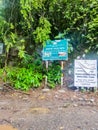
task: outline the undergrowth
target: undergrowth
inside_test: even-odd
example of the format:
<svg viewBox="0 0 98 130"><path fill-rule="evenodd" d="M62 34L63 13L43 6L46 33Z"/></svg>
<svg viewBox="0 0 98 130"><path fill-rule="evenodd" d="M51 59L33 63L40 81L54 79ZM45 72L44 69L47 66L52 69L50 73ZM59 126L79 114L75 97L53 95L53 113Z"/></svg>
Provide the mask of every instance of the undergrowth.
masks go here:
<svg viewBox="0 0 98 130"><path fill-rule="evenodd" d="M48 87L51 88L55 88L56 86L56 85L60 84L60 80L61 74L60 66L58 62L54 62L49 65L48 72L45 68L45 63L44 65L39 57L38 56L37 60L32 59L32 57L28 55L27 56L22 62L21 60L21 63L16 67L5 67L2 69L0 69L0 78L5 82L10 83L10 85L16 89L19 89L25 91L29 90L31 88L36 88L40 87L42 82L45 78L46 75L48 78Z"/></svg>

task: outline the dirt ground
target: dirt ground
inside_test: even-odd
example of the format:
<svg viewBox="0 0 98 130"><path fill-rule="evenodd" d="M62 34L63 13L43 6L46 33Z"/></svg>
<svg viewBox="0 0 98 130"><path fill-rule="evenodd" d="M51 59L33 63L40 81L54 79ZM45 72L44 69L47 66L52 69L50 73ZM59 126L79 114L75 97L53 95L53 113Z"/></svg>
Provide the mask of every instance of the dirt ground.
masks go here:
<svg viewBox="0 0 98 130"><path fill-rule="evenodd" d="M98 130L98 92L84 92L74 91L64 88L63 90L59 88L58 89L46 91L40 90L29 90L31 91L25 93L20 91L9 90L4 91L0 90L0 130Z"/></svg>

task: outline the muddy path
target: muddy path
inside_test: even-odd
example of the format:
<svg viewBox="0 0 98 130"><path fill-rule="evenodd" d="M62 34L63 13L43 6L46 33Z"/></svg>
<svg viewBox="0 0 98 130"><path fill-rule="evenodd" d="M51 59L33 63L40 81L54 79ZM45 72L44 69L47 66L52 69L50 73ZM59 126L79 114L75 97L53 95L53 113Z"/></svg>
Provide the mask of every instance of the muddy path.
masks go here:
<svg viewBox="0 0 98 130"><path fill-rule="evenodd" d="M5 130L5 127L7 127L6 130L98 130L98 93L86 92L84 93L67 90L62 91L58 89L59 90L52 90L45 92L41 91L43 90L30 91L29 94L26 94L12 91L8 92L0 92L0 130Z"/></svg>

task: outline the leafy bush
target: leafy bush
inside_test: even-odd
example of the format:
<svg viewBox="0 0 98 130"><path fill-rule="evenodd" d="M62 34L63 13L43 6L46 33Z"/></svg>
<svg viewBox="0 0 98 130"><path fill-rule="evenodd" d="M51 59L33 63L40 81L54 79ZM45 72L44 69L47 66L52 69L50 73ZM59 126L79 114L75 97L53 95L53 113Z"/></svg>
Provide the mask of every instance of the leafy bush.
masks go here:
<svg viewBox="0 0 98 130"><path fill-rule="evenodd" d="M7 82L11 84L11 87L12 85L15 89L28 90L33 87L35 88L40 87L41 83L43 79L43 73L44 67L42 66L42 62L40 56L39 57L37 53L35 57L27 54L24 55L26 56L22 59L20 64L18 65L16 66L18 67L6 67L0 70L0 76L4 82Z"/></svg>
<svg viewBox="0 0 98 130"><path fill-rule="evenodd" d="M43 77L42 74L43 73L40 73L36 72L36 73L30 69L22 68L15 67L11 68L6 68L6 74L5 78L2 79L6 82L9 82L11 85L17 89L26 90L28 90L32 87L37 87L35 88L39 87Z"/></svg>
<svg viewBox="0 0 98 130"><path fill-rule="evenodd" d="M24 67L28 69L32 69L34 71L38 72L42 72L44 68L43 69L42 63L41 56L40 56L37 54L32 55L26 54L25 55L20 64L19 63L19 67Z"/></svg>
<svg viewBox="0 0 98 130"><path fill-rule="evenodd" d="M60 66L58 62L55 62L51 64L48 69L48 72L46 73L48 78L48 86L51 88L55 88L56 86L56 85L60 84L61 74L61 70Z"/></svg>
<svg viewBox="0 0 98 130"><path fill-rule="evenodd" d="M33 59L31 55L25 55L25 57L21 62L18 67L7 67L0 70L0 76L4 82L7 82L11 84L15 89L28 90L33 87L36 88L40 87L41 85L41 83L44 78L44 76L46 76L47 74L48 80L48 84L49 88L55 88L56 86L56 85L60 84L61 71L59 63L57 61L52 63L50 64L52 65L49 65L48 71L46 70L44 65L43 65L41 60L39 56L35 56L37 57L35 59L33 55Z"/></svg>
<svg viewBox="0 0 98 130"><path fill-rule="evenodd" d="M1 70L0 68L0 77L3 81L3 73L4 73L2 68Z"/></svg>
<svg viewBox="0 0 98 130"><path fill-rule="evenodd" d="M15 67L8 68L8 66L5 71L2 69L0 71L0 77L2 77L3 73L6 72L6 76L5 74L2 79L4 82L9 82L11 85L12 86L16 89L27 90L28 90L33 87L36 88L40 86L42 79L43 78L42 73L36 72L36 73L30 69Z"/></svg>

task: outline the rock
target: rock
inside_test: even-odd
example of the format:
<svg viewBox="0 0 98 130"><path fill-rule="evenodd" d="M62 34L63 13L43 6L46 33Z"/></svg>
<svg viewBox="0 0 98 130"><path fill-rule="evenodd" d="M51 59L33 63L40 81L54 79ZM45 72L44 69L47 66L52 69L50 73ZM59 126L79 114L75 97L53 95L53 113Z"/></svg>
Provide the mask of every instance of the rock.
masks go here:
<svg viewBox="0 0 98 130"><path fill-rule="evenodd" d="M38 99L43 100L46 98L43 94L41 97L40 95Z"/></svg>
<svg viewBox="0 0 98 130"><path fill-rule="evenodd" d="M0 86L0 91L2 91L4 89L3 86Z"/></svg>
<svg viewBox="0 0 98 130"><path fill-rule="evenodd" d="M60 107L59 106L58 110L62 110L64 108Z"/></svg>
<svg viewBox="0 0 98 130"><path fill-rule="evenodd" d="M63 126L58 129L60 130L64 130L64 127Z"/></svg>
<svg viewBox="0 0 98 130"><path fill-rule="evenodd" d="M53 97L57 98L60 96L56 95Z"/></svg>
<svg viewBox="0 0 98 130"><path fill-rule="evenodd" d="M65 90L61 89L57 91L60 93L65 93Z"/></svg>
<svg viewBox="0 0 98 130"><path fill-rule="evenodd" d="M90 99L90 101L92 104L95 100L94 99Z"/></svg>
<svg viewBox="0 0 98 130"><path fill-rule="evenodd" d="M73 104L74 107L77 107L79 105L77 104Z"/></svg>
<svg viewBox="0 0 98 130"><path fill-rule="evenodd" d="M81 101L84 101L84 98L80 98L77 100Z"/></svg>
<svg viewBox="0 0 98 130"><path fill-rule="evenodd" d="M42 92L46 92L45 93L50 91L50 89L46 88L42 89Z"/></svg>
<svg viewBox="0 0 98 130"><path fill-rule="evenodd" d="M68 108L66 107L70 106L70 103L66 103L62 106L65 108Z"/></svg>

